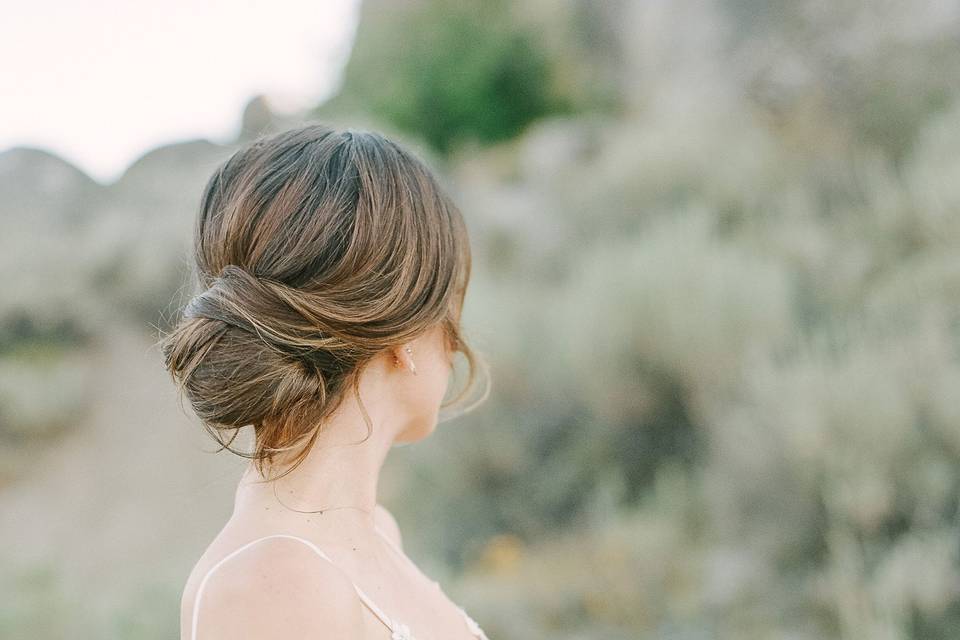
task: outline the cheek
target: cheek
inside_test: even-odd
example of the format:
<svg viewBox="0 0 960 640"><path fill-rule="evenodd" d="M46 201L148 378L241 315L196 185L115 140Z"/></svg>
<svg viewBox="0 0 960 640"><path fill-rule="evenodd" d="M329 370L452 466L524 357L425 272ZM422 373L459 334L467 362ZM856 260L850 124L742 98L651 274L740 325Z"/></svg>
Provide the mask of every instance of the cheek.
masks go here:
<svg viewBox="0 0 960 640"><path fill-rule="evenodd" d="M444 367L445 361L439 360L436 366L418 370L418 375L411 380L408 398L412 400L410 408L411 421L410 427L398 437L398 441L409 442L415 441L428 437L436 428L438 423L440 406L447 390L450 379L450 371Z"/></svg>
<svg viewBox="0 0 960 640"><path fill-rule="evenodd" d="M430 410L436 410L446 394L452 377L452 370L448 367L445 359L439 357L434 360L434 364L428 372L424 372L424 379L420 381L423 391L423 395L431 406Z"/></svg>
<svg viewBox="0 0 960 640"><path fill-rule="evenodd" d="M453 354L448 347L444 332L437 332L428 344L423 345L422 350L425 366L419 377L424 378L419 382L425 387L425 393L429 395L435 403L440 403L446 392L451 380L453 372Z"/></svg>
<svg viewBox="0 0 960 640"><path fill-rule="evenodd" d="M453 377L453 354L446 347L444 333L438 332L414 347L414 356L417 367L417 375L408 377L411 388L411 397L415 399L416 406L412 410L422 419L435 418Z"/></svg>
<svg viewBox="0 0 960 640"><path fill-rule="evenodd" d="M408 375L403 382L403 389L402 393L411 412L418 415L423 415L435 409L442 401L452 377L452 370L448 367L446 361L438 357L427 358L424 356L416 363L417 369L416 375Z"/></svg>

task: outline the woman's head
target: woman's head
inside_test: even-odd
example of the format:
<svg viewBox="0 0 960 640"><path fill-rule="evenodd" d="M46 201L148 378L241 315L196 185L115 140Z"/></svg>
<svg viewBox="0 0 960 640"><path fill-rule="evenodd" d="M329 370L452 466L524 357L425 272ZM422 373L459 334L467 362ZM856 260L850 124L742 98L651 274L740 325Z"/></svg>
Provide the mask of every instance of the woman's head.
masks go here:
<svg viewBox="0 0 960 640"><path fill-rule="evenodd" d="M195 234L196 273L203 291L188 303L177 327L161 341L165 364L208 430L224 447L265 464L279 452L295 451L294 463L300 463L326 419L349 393L357 394L360 375L368 364L414 341L426 351L413 359L417 366L441 362L448 374L454 352L464 353L469 365L469 380L457 402L474 386L482 362L462 339L459 320L472 264L464 219L428 168L408 151L377 133L334 129L321 124L312 124L255 140L237 151L213 173L203 192ZM435 416L443 395L435 365L428 375L417 375L421 414ZM256 442L253 452L239 452L230 447L240 428L254 426Z"/></svg>

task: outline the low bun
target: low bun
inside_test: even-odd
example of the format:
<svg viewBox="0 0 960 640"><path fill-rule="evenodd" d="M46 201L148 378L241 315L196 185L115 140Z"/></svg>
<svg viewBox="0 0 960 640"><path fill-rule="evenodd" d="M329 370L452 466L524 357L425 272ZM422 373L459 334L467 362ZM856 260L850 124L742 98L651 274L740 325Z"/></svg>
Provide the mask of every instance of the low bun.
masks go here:
<svg viewBox="0 0 960 640"><path fill-rule="evenodd" d="M281 451L296 450L293 468L305 457L325 418L333 412L351 388L358 394L359 375L365 364L385 349L400 344L440 324L452 350L462 353L469 363L469 380L454 404L474 388L479 360L461 336L459 319L470 271L470 254L463 217L420 160L379 134L353 131L337 132L323 125L313 124L259 139L238 150L213 174L203 192L196 230L196 276L203 290L186 303L178 324L161 341L164 364L206 428L224 448L256 460L261 467ZM245 453L231 446L240 428L253 425L256 445Z"/></svg>
<svg viewBox="0 0 960 640"><path fill-rule="evenodd" d="M346 333L334 327L324 315L325 307L320 296L315 293L294 289L283 284L259 278L234 265L228 265L204 292L194 297L183 310L183 318L204 318L218 321L257 337L267 347L279 355L301 360L305 366L329 377L342 374L356 366L355 360L359 350Z"/></svg>
<svg viewBox="0 0 960 640"><path fill-rule="evenodd" d="M206 427L218 433L235 431L247 425L266 425L286 415L302 419L318 414L327 393L326 385L322 375L305 367L301 361L285 356L244 330L220 320L198 317L183 322L165 341L164 355L167 367L179 378L180 388L190 399L193 409ZM289 442L276 442L271 448L281 450Z"/></svg>
<svg viewBox="0 0 960 640"><path fill-rule="evenodd" d="M305 436L294 428L294 424L318 423L335 408L326 398L337 395L350 373L358 367L360 357L374 355L326 327L315 295L259 278L234 265L227 265L204 292L192 298L183 310L183 322L166 342L164 353L168 369L177 373L198 417L209 427L218 431L235 430L247 425L258 425L262 432L271 431L269 452L285 451ZM306 307L312 310L307 319L302 312Z"/></svg>

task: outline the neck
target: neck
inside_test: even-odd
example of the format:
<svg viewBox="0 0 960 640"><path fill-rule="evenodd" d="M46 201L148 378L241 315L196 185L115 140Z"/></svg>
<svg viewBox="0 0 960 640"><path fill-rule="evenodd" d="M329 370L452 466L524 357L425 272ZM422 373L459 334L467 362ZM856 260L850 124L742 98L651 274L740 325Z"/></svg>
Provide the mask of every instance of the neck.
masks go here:
<svg viewBox="0 0 960 640"><path fill-rule="evenodd" d="M360 389L372 426L370 434L355 396L349 396L325 423L315 442L301 464L285 475L266 482L251 460L238 486L234 511L269 508L297 517L310 518L314 513L327 510L357 518L372 526L374 509L377 505L377 490L380 471L397 434L402 430L403 425L389 418L398 414L387 403L368 400L386 396L365 392ZM267 476L279 475L267 467Z"/></svg>

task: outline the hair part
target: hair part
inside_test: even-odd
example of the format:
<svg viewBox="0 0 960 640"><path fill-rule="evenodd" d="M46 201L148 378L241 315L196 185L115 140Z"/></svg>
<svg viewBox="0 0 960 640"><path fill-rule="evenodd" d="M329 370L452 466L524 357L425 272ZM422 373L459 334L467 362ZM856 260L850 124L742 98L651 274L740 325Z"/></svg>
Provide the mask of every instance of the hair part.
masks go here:
<svg viewBox="0 0 960 640"><path fill-rule="evenodd" d="M324 124L314 123L256 139L235 152L212 174L203 191L195 231L195 275L202 291L187 303L175 328L159 340L166 368L212 437L225 449L255 461L262 475L279 454L294 453L286 475L304 460L326 420L352 390L358 401L370 434L373 427L359 394L360 374L375 356L441 325L449 350L465 355L469 373L466 385L444 408L461 404L482 378L487 382L480 398L461 411L468 411L488 397L490 383L487 365L464 341L459 321L472 264L464 218L431 172L417 157L379 133L352 130L338 131ZM255 446L248 453L232 446L242 427L253 425Z"/></svg>

